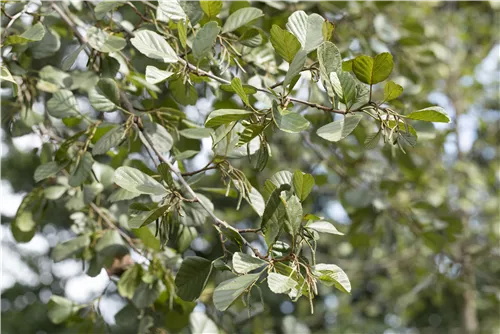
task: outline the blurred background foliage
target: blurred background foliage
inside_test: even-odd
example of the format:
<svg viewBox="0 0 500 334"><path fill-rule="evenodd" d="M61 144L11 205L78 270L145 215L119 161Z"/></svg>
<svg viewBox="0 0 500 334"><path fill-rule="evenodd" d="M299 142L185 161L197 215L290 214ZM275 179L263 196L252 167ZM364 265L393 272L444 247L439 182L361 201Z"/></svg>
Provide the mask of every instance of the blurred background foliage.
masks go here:
<svg viewBox="0 0 500 334"><path fill-rule="evenodd" d="M331 219L346 237L322 236L318 248L318 262L337 263L348 275L353 287L351 295L339 293L332 288L322 287L315 302L315 313L311 316L306 298L294 305L283 296L264 292L265 310L254 309L250 318L245 308L220 316L228 331L243 333L460 333L500 333L500 297L499 140L500 136L499 71L499 5L493 2L340 2L301 2L263 1L251 3L266 13L261 26L267 32L273 24L283 25L294 10L318 13L337 25L333 39L345 58L388 51L395 57L395 68L391 78L406 89L396 106L403 112L425 107L431 102L445 108L454 121L450 125L415 124L420 136L416 147L404 154L388 146L366 149L362 142L373 129L365 125L357 128L353 135L334 145L311 134L296 135L276 132L271 140L273 155L266 169L256 177L244 159L234 165L245 171L252 183L260 185L270 176L283 168L313 173L317 187L305 204L305 209ZM80 302L98 298L105 321L88 319L87 332L103 332L105 327L117 332L135 332L125 316L114 318L115 313L125 304L105 273L93 279L84 277L80 262L69 260L54 265L48 255L51 247L73 236L69 215L63 205L52 204L33 241L23 245L14 242L7 227L13 214L5 214L7 199L36 187L32 175L43 158L39 148L23 139L24 131L14 133L2 123L2 255L2 333L75 333L75 328L52 324L47 317L47 302L51 294L65 295ZM62 21L48 15L45 20L54 20L52 28L61 35L61 47L55 56L39 59L31 65L35 70L51 64L57 67L73 45L67 28ZM255 226L258 222L249 220L249 206L236 211L236 200L211 195L215 208L234 224ZM199 252L210 259L221 255L216 232L208 225L199 231L188 253ZM193 120L204 120L203 111L213 110L204 99L186 110ZM332 116L312 109L306 116L316 128L330 121ZM81 2L65 1L69 8L84 20L91 15ZM130 7L124 6L118 9L123 18L134 24L138 17ZM318 89L307 89L310 100L320 103L325 97ZM137 69L145 69L144 57L138 56L131 60ZM208 187L218 183L220 177L213 175L201 181ZM17 5L1 3L10 16L20 9ZM224 6L246 6L247 2L233 2ZM169 319L174 329L180 316ZM197 85L199 97L204 95L203 85ZM2 14L2 28L10 20ZM14 26L22 30L24 22L20 20ZM2 89L2 100L6 99L8 90ZM201 297L201 301L210 301L210 295ZM142 11L143 3L133 2Z"/></svg>

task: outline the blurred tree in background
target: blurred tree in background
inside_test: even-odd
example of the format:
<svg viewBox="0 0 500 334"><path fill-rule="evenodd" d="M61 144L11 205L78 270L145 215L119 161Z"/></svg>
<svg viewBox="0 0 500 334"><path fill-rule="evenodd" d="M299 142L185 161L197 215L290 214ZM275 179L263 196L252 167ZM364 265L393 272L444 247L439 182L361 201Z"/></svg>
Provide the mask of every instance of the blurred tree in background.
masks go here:
<svg viewBox="0 0 500 334"><path fill-rule="evenodd" d="M2 298L2 333L203 333L499 333L500 294L499 141L500 137L498 3L492 2L195 2L2 2ZM338 291L349 287L342 276L312 276L331 284L317 286L318 294L311 300L303 296L295 304L289 296L272 292L293 290L275 274L275 285L259 282L245 299L214 301L214 290L224 281L262 266L258 258L234 260L244 235L258 255L268 255L270 229L254 233L267 213L256 206L254 189L272 202L273 186L265 181L282 170L312 174L315 185L307 199L301 197L297 180L280 200L290 209L293 196L299 197L301 210L333 223L327 227L331 234L300 226L301 239L315 244L315 257L305 244L303 256L292 261L289 249L278 243L266 259L276 271L300 261L301 267L318 269L314 263L337 264L350 280L351 294ZM348 102L347 72L358 87L362 87L361 55L375 56L388 52L393 56L394 67L388 79L396 84L374 84L369 99L378 103L388 99L386 90L404 88L403 93L389 102L390 110L367 109L367 113L387 113L387 119L365 117L347 137L331 142L334 132L317 130L333 121L340 122L348 105L359 114L362 88L356 89ZM155 187L144 174L162 182L172 194L183 186L165 163L157 169L158 158L148 146L148 139L170 158L198 194L198 199L239 233L220 224L214 229L211 218L184 188L180 190L181 215L172 210L146 220L155 209L148 194L135 194L118 169L126 166L140 171L137 177ZM451 124L394 120L433 105L444 107L451 119ZM265 131L247 121L235 134L224 124L241 119L237 114L216 116L212 110L255 111L253 116L269 123ZM261 131L256 149L222 142L212 152L213 139L228 134L237 141L254 131ZM321 29L312 29L304 35L300 24L288 24L296 11L305 11L311 26L320 14ZM43 208L26 199L15 217L8 196L43 197ZM325 40L335 43L344 62L334 77L324 76L323 66L335 63L335 49ZM155 49L155 36L136 33L143 29L156 32L176 50ZM369 141L385 123L393 136L388 143ZM280 240L293 244L298 236L287 230ZM320 35L320 42L308 51L310 37ZM157 129L148 133L149 128L161 123L170 134ZM213 133L207 119L222 125ZM230 151L241 159L221 159ZM129 136L123 135L117 124L125 124ZM309 215L302 224L311 224L315 218ZM293 93L281 96L283 85ZM228 193L222 181L232 180ZM192 283L194 275L201 275L201 282ZM185 275L191 260L194 270ZM296 174L305 183L308 175ZM263 93L273 87L275 95ZM290 224L291 216L280 216Z"/></svg>

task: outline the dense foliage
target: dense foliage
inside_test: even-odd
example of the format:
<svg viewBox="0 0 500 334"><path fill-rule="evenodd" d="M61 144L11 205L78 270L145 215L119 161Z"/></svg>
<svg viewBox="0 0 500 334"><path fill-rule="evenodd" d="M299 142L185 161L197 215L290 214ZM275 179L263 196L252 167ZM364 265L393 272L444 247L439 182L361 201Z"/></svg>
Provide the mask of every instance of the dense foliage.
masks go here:
<svg viewBox="0 0 500 334"><path fill-rule="evenodd" d="M351 298L352 307L338 306L333 327L342 332L380 332L388 324L393 328L464 327L470 334L478 331L477 307L485 310L482 328L487 331L499 325L490 315L499 304L496 287L476 306L476 266L482 266L487 287L500 268L485 260L498 246L497 199L499 174L489 162L498 159L497 130L481 120L476 141L466 159L458 142L454 157L443 152L451 132L459 143L458 115L471 103L454 84L469 72L460 72L468 61L478 65L490 49L488 32L476 27L484 43L472 49L462 48L470 40L451 30L449 40L440 35L438 23L428 26L419 21L431 11L443 8L422 5L412 18L393 20L399 14L396 5L384 3L262 3L203 1L79 2L46 2L34 6L23 3L2 3L2 87L9 91L2 95L2 126L10 138L35 133L43 139L43 146L29 157L20 180L12 169L21 160L3 160L2 173L17 189L27 192L9 226L16 243L29 242L48 222L72 231L72 237L50 249L53 262L80 260L87 275L95 277L104 269L114 285L86 303L75 303L56 290L47 305L47 318L70 331L190 332L262 332L271 329L288 333L329 330L332 298L341 305ZM438 132L432 124L452 121L444 109L427 101L429 94L441 90L443 80L455 115L455 127ZM111 325L103 322L100 300L105 293L117 294L126 302ZM493 23L487 2L475 8L456 9L462 16L480 14ZM335 202L346 210L348 227L336 222ZM296 318L283 316L290 300L297 303ZM477 82L470 89L484 90L483 107L495 100ZM435 317L446 298L454 309ZM462 300L463 308L451 301Z"/></svg>

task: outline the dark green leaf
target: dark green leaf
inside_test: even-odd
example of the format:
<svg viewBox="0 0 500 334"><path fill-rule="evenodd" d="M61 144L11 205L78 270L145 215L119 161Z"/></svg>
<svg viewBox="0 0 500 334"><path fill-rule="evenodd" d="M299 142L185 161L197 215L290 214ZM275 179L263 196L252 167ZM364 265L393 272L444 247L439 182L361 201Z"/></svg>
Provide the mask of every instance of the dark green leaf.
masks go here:
<svg viewBox="0 0 500 334"><path fill-rule="evenodd" d="M179 297L187 301L194 301L200 296L208 281L212 268L212 261L200 257L192 256L184 259L175 279L176 291Z"/></svg>

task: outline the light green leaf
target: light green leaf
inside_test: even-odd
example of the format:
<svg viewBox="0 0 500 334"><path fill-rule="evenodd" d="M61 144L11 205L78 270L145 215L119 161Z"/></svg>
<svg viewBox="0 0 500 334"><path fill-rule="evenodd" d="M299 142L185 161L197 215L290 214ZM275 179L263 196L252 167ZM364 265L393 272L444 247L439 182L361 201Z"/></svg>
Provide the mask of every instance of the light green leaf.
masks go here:
<svg viewBox="0 0 500 334"><path fill-rule="evenodd" d="M338 141L346 137L355 129L362 117L361 115L354 115L352 116L347 116L341 120L332 122L319 128L317 131L318 136L319 136L326 140L334 142Z"/></svg>
<svg viewBox="0 0 500 334"><path fill-rule="evenodd" d="M269 288L272 292L277 293L284 293L286 294L296 287L297 283L295 280L290 277L282 275L277 273L272 272L268 274L267 280Z"/></svg>
<svg viewBox="0 0 500 334"><path fill-rule="evenodd" d="M90 240L89 235L83 235L78 237L77 237L68 241L58 244L56 246L52 251L51 256L54 262L59 262L66 259L70 258L76 254L81 253L84 249L90 245Z"/></svg>
<svg viewBox="0 0 500 334"><path fill-rule="evenodd" d="M304 201L307 197L313 188L315 184L315 182L314 177L310 174L300 172L302 171L297 170L293 175L293 185L295 192L301 201Z"/></svg>
<svg viewBox="0 0 500 334"><path fill-rule="evenodd" d="M125 243L117 230L107 230L103 235L98 241L95 246L95 250L101 254L105 256L114 257L118 255L123 255L129 252Z"/></svg>
<svg viewBox="0 0 500 334"><path fill-rule="evenodd" d="M161 196L166 194L167 192L164 186L148 175L145 174L139 170L131 167L123 166L118 168L115 172L114 178L116 184L125 189L131 192L136 193L157 195Z"/></svg>
<svg viewBox="0 0 500 334"><path fill-rule="evenodd" d="M223 27L222 32L223 33L231 32L237 29L246 25L252 21L264 15L260 9L249 7L245 7L247 8L242 8L231 14L227 19Z"/></svg>
<svg viewBox="0 0 500 334"><path fill-rule="evenodd" d="M34 178L35 182L38 182L44 179L55 176L58 173L68 164L66 163L59 163L55 161L52 161L45 164L43 164L37 167L34 174Z"/></svg>
<svg viewBox="0 0 500 334"><path fill-rule="evenodd" d="M242 85L241 81L238 77L234 77L231 82L231 86L238 96L241 98L245 105L250 105L248 97Z"/></svg>
<svg viewBox="0 0 500 334"><path fill-rule="evenodd" d="M176 0L159 0L158 3L156 19L160 21L168 23L170 20L175 21L183 20L187 21L188 17L178 1Z"/></svg>
<svg viewBox="0 0 500 334"><path fill-rule="evenodd" d="M104 1L100 2L95 6L94 11L96 18L99 20L103 19L106 15L106 14L110 13L115 10L119 7L124 4L125 1Z"/></svg>
<svg viewBox="0 0 500 334"><path fill-rule="evenodd" d="M71 117L79 115L79 108L76 99L71 91L62 89L53 94L52 98L47 101L47 110L50 115L57 118L64 118Z"/></svg>
<svg viewBox="0 0 500 334"><path fill-rule="evenodd" d="M286 110L283 110L278 106L276 101L273 101L273 118L278 128L283 131L290 133L298 133L305 130L310 127L310 123L303 116L297 113Z"/></svg>
<svg viewBox="0 0 500 334"><path fill-rule="evenodd" d="M219 109L213 111L209 114L205 123L205 127L215 127L229 123L235 121L247 118L254 113L252 111L237 109Z"/></svg>
<svg viewBox="0 0 500 334"><path fill-rule="evenodd" d="M97 141L92 150L92 154L95 155L105 154L112 148L120 144L124 137L125 133L125 129L121 126L117 126L110 130L106 133Z"/></svg>
<svg viewBox="0 0 500 334"><path fill-rule="evenodd" d="M70 69L75 62L78 56L85 46L83 45L81 45L68 55L68 56L63 59L61 67L65 71L71 70Z"/></svg>
<svg viewBox="0 0 500 334"><path fill-rule="evenodd" d="M164 37L152 31L148 30L142 30L135 33L135 37L130 40L133 46L137 49L143 54L150 58L160 60L166 63L176 63L178 60L177 56L175 52L172 48L166 41Z"/></svg>
<svg viewBox="0 0 500 334"><path fill-rule="evenodd" d="M389 53L385 52L378 55L374 58L364 55L359 56L354 59L352 65L352 69L357 78L362 82L370 85L378 83L385 80L389 76L392 71L393 67L393 56Z"/></svg>
<svg viewBox="0 0 500 334"><path fill-rule="evenodd" d="M339 235L343 235L345 234L341 232L336 229L330 222L324 221L314 221L307 225L307 228L314 230L318 232L333 234Z"/></svg>
<svg viewBox="0 0 500 334"><path fill-rule="evenodd" d="M17 83L13 77L12 76L10 72L4 64L0 65L1 72L0 73L0 79L3 81L8 81L13 83L17 85Z"/></svg>
<svg viewBox="0 0 500 334"><path fill-rule="evenodd" d="M131 192L122 188L115 190L108 198L108 200L112 203L125 200L129 200L137 197L141 195L141 193Z"/></svg>
<svg viewBox="0 0 500 334"><path fill-rule="evenodd" d="M322 28L325 21L321 16L315 13L308 16L304 11L296 11L288 18L287 29L295 35L305 51L308 53L316 49L323 41Z"/></svg>
<svg viewBox="0 0 500 334"><path fill-rule="evenodd" d="M198 61L212 54L212 49L216 41L217 36L220 32L220 28L215 20L207 23L197 32L196 36L193 41L192 48L192 52L194 57Z"/></svg>
<svg viewBox="0 0 500 334"><path fill-rule="evenodd" d="M105 53L115 52L123 49L127 44L125 39L120 37L111 35L104 31L96 27L92 27L87 30L87 35L88 43L90 46L98 51Z"/></svg>
<svg viewBox="0 0 500 334"><path fill-rule="evenodd" d="M384 87L384 101L390 101L395 99L399 97L403 92L403 87L397 84L392 81L388 81Z"/></svg>
<svg viewBox="0 0 500 334"><path fill-rule="evenodd" d="M193 312L189 314L189 318L191 333L196 334L218 334L219 332L218 328L214 321L207 316L204 312Z"/></svg>
<svg viewBox="0 0 500 334"><path fill-rule="evenodd" d="M73 312L73 302L63 297L52 295L48 303L47 308L47 315L51 321L55 324L60 324L67 320L71 316Z"/></svg>
<svg viewBox="0 0 500 334"><path fill-rule="evenodd" d="M235 300L252 286L256 282L260 275L260 272L255 274L248 274L230 279L225 281L221 283L215 288L213 296L213 301L215 306L217 310L221 311L225 311Z"/></svg>
<svg viewBox="0 0 500 334"><path fill-rule="evenodd" d="M330 81L332 88L334 92L338 97L341 103L345 104L346 106L353 102L356 94L356 83L354 79L349 72L339 72L341 73L334 72L330 72Z"/></svg>
<svg viewBox="0 0 500 334"><path fill-rule="evenodd" d="M94 109L98 111L107 112L112 112L118 109L120 105L120 99L118 86L114 80L109 78L103 78L105 79L100 79L95 88L92 88L89 92L89 98L90 102Z"/></svg>
<svg viewBox="0 0 500 334"><path fill-rule="evenodd" d="M176 292L179 297L186 301L194 301L199 298L207 283L212 270L212 262L204 258L195 256L191 256L184 259L175 279Z"/></svg>
<svg viewBox="0 0 500 334"><path fill-rule="evenodd" d="M268 264L267 262L263 260L245 253L235 252L233 256L232 261L233 268L237 273L244 274Z"/></svg>
<svg viewBox="0 0 500 334"><path fill-rule="evenodd" d="M300 50L295 56L292 62L289 67L284 79L283 84L284 90L290 84L295 77L296 76L300 74L304 66L305 62L307 58L307 52L303 50Z"/></svg>
<svg viewBox="0 0 500 334"><path fill-rule="evenodd" d="M161 153L166 153L170 151L173 145L173 139L169 132L161 125L157 123L152 122L144 122L144 132L148 137L151 141L156 149ZM140 134L142 137L142 132Z"/></svg>
<svg viewBox="0 0 500 334"><path fill-rule="evenodd" d="M46 188L44 188L44 195L46 199L52 200L56 200L60 198L68 189L66 186L50 186Z"/></svg>
<svg viewBox="0 0 500 334"><path fill-rule="evenodd" d="M146 74L145 72L146 81L152 84L156 84L161 82L167 79L175 73L169 71L161 70L154 66L148 65L146 68Z"/></svg>
<svg viewBox="0 0 500 334"><path fill-rule="evenodd" d="M211 128L188 128L190 129L186 129L179 131L179 134L187 138L194 139L198 139L207 138L211 136L211 134L215 131Z"/></svg>
<svg viewBox="0 0 500 334"><path fill-rule="evenodd" d="M73 187L77 187L83 184L88 177L90 176L94 160L89 152L85 152L80 158L79 162L73 168L70 173L69 180L69 185Z"/></svg>
<svg viewBox="0 0 500 334"><path fill-rule="evenodd" d="M220 12L223 6L223 1L202 1L204 0L200 1L200 5L203 11L207 16L209 18L213 18L217 16Z"/></svg>
<svg viewBox="0 0 500 334"><path fill-rule="evenodd" d="M333 264L316 264L314 269L318 274L316 275L321 282L328 286L335 285L336 288L344 292L350 293L351 289L351 285L349 280L345 272L339 267Z"/></svg>
<svg viewBox="0 0 500 334"><path fill-rule="evenodd" d="M117 288L120 295L129 299L133 298L135 291L141 282L141 278L143 270L140 264L136 264L126 270L122 275L117 285Z"/></svg>
<svg viewBox="0 0 500 334"><path fill-rule="evenodd" d="M291 172L284 170L285 171L280 171L274 174L269 180L272 184L273 184L278 188L282 186L283 185L293 185L293 175Z"/></svg>
<svg viewBox="0 0 500 334"><path fill-rule="evenodd" d="M265 203L264 199L260 193L253 187L252 187L248 195L249 198L246 198L247 201L257 214L261 217L262 217L265 207Z"/></svg>
<svg viewBox="0 0 500 334"><path fill-rule="evenodd" d="M409 113L406 117L411 119L424 121L431 122L435 122L450 123L450 118L446 112L443 108L436 106L432 106L434 107L430 107Z"/></svg>
<svg viewBox="0 0 500 334"><path fill-rule="evenodd" d="M152 232L150 228L146 226L137 229L133 229L134 234L143 242L145 246L151 249L159 252L161 249L160 240L157 238L155 236Z"/></svg>
<svg viewBox="0 0 500 334"><path fill-rule="evenodd" d="M295 237L297 234L300 228L303 216L303 211L302 206L299 199L296 195L293 195L288 198L280 197L285 207L286 214L286 218L285 223L287 227L290 234Z"/></svg>
<svg viewBox="0 0 500 334"><path fill-rule="evenodd" d="M328 41L323 43L318 47L317 52L318 59L319 63L320 74L322 81L326 83L326 87L330 96L334 96L333 95L330 79L330 73L335 72L340 72L342 65L342 60L340 52L336 46Z"/></svg>
<svg viewBox="0 0 500 334"><path fill-rule="evenodd" d="M297 53L300 49L301 45L297 38L293 34L286 30L281 29L278 25L273 25L270 32L270 40L272 45L277 53L285 60L289 63L291 63Z"/></svg>
<svg viewBox="0 0 500 334"><path fill-rule="evenodd" d="M61 88L66 88L70 86L72 81L71 77L68 73L64 72L59 69L49 65L42 67L39 73L40 78L46 81L54 84Z"/></svg>
<svg viewBox="0 0 500 334"><path fill-rule="evenodd" d="M374 148L378 143L380 139L381 135L381 131L379 131L375 133L368 134L364 142L366 148L369 149Z"/></svg>
<svg viewBox="0 0 500 334"><path fill-rule="evenodd" d="M243 132L239 133L240 137L239 140L237 144L237 147L239 147L250 142L253 139L259 135L264 129L264 125L258 124L247 124L249 125L245 125Z"/></svg>
<svg viewBox="0 0 500 334"><path fill-rule="evenodd" d="M45 29L42 23L38 22L27 30L20 36L14 35L8 36L4 42L4 46L16 44L25 44L30 42L41 41L45 34Z"/></svg>

